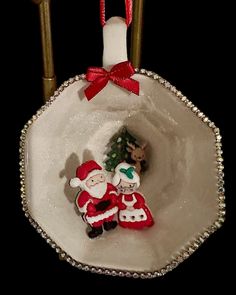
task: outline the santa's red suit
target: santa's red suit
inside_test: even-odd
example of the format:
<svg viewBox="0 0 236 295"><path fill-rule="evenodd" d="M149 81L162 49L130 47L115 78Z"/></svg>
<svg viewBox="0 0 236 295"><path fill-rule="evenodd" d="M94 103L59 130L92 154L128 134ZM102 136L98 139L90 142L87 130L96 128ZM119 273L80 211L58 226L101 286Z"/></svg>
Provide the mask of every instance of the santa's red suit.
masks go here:
<svg viewBox="0 0 236 295"><path fill-rule="evenodd" d="M116 189L112 184L108 183L106 193L100 198L96 198L92 196L86 191L83 191L77 195L76 204L78 207L79 211L85 214L84 219L87 223L93 227L98 227L102 226L104 222L108 222L113 220L114 216L117 212L118 211ZM108 204L104 210L98 209L99 208L99 204L104 204L104 201Z"/></svg>
<svg viewBox="0 0 236 295"><path fill-rule="evenodd" d="M139 193L135 192L131 193L133 194L120 194L118 197L118 203L119 211L118 215L119 221L119 225L125 228L137 229L141 229L144 227L149 227L153 225L154 223L151 213L148 207L146 206L144 197Z"/></svg>

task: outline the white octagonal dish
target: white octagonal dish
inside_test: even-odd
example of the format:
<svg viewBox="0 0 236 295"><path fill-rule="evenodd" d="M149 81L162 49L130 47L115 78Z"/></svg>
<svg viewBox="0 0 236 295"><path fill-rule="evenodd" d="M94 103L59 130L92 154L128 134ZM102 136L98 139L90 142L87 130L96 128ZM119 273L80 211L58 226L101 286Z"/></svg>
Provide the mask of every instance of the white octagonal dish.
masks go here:
<svg viewBox="0 0 236 295"><path fill-rule="evenodd" d="M221 140L219 129L180 92L168 82L155 73L144 70L137 71L133 78L140 82L141 90L140 97L129 93L109 83L90 103L81 96L86 83L83 75L77 76L64 83L51 98L23 128L21 138L21 168L23 208L31 223L53 248L70 263L78 268L95 272L123 276L150 278L162 275L171 270L197 249L202 242L222 224L225 213ZM150 167L143 177L140 190L145 196L154 216L155 225L146 231L132 231L121 228L105 234L100 239L90 240L86 234L86 226L76 212L74 201L77 191L69 187L69 179L73 177L77 166L84 161L92 158L101 163L106 146L110 138L122 126L126 126L130 131L149 144Z"/></svg>

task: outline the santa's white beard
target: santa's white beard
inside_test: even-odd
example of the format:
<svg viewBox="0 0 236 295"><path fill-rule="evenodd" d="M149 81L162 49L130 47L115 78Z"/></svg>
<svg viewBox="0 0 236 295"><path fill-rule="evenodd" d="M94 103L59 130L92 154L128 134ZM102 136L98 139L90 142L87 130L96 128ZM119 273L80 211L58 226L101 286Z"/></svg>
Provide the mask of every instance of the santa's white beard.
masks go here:
<svg viewBox="0 0 236 295"><path fill-rule="evenodd" d="M93 197L100 199L105 195L107 188L107 184L106 182L102 182L102 183L97 184L93 186L90 188L88 188L85 184L84 186L84 190L85 190Z"/></svg>

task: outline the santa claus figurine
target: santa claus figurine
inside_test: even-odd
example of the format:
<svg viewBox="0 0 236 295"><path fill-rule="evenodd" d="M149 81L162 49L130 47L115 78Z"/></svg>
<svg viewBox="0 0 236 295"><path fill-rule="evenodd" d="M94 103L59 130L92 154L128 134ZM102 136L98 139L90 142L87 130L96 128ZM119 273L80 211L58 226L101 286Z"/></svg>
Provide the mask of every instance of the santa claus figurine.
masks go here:
<svg viewBox="0 0 236 295"><path fill-rule="evenodd" d="M117 186L118 192L118 200L119 214L118 212L119 225L125 228L136 229L142 229L145 227L151 227L154 223L153 218L150 210L145 203L145 198L139 193L135 191L140 185L140 179L139 175L135 172L135 168L129 164L125 163L120 163L115 169L115 174L113 178L113 185Z"/></svg>
<svg viewBox="0 0 236 295"><path fill-rule="evenodd" d="M95 161L91 160L84 163L76 169L76 177L70 180L70 186L74 188L79 186L82 190L76 198L76 204L79 210L83 215L83 220L90 225L91 229L88 233L89 238L95 238L103 233L103 228L107 231L113 229L117 226L117 221L113 220L115 215L118 211L117 202L116 188L111 184L106 182L106 178L101 166L100 166Z"/></svg>

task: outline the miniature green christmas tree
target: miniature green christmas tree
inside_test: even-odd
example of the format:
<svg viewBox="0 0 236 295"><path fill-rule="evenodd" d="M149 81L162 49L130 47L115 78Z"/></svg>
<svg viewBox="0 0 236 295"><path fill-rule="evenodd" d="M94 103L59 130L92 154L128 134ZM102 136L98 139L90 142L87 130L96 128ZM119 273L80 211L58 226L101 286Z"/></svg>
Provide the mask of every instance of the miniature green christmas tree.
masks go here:
<svg viewBox="0 0 236 295"><path fill-rule="evenodd" d="M108 171L114 171L115 167L120 163L124 161L128 162L132 161L130 157L130 153L127 150L128 145L127 144L128 142L134 144L135 144L136 140L127 130L124 126L121 131L115 134L111 139L108 145L108 150L107 157L104 162L105 168Z"/></svg>

